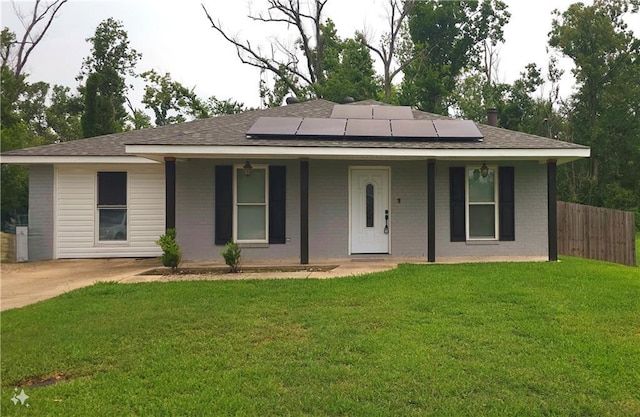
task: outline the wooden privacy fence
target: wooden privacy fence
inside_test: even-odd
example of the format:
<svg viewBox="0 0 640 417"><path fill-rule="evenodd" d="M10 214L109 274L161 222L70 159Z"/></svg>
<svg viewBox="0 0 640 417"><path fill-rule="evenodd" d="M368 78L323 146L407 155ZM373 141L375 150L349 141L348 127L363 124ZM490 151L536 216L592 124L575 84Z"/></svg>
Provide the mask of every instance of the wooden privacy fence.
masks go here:
<svg viewBox="0 0 640 417"><path fill-rule="evenodd" d="M635 234L635 213L563 202L557 202L558 254L608 261L635 267L636 261Z"/></svg>
<svg viewBox="0 0 640 417"><path fill-rule="evenodd" d="M0 262L16 262L16 235L2 232L0 232Z"/></svg>

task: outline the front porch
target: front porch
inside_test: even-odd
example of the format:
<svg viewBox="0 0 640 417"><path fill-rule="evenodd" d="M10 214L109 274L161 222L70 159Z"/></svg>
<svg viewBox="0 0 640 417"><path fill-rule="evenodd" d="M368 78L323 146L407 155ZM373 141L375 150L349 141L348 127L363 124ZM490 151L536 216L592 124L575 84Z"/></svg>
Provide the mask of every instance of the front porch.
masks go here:
<svg viewBox="0 0 640 417"><path fill-rule="evenodd" d="M277 167L283 177L279 223L282 228L277 239L272 239L268 224L274 220L268 213L263 240L240 242L246 259L255 262L290 260L297 264L307 265L318 259L354 259L360 256L386 255L394 259L411 259L420 262L456 262L460 260L511 259L555 260L551 241L555 236L551 218L547 219L547 214L556 213L547 204L555 190L555 181L547 181L548 173L555 170L555 161L541 164L537 161L501 161L489 162L494 169L508 164L516 169L514 198L516 202L512 212L515 236L504 240L496 233L495 238L476 241L452 239L451 224L450 168L454 166L481 166L479 161L446 161L406 159L389 160L329 159L250 159L250 165L265 168ZM166 226L176 228L185 259L196 261L217 259L226 241L237 240L237 210L234 206L234 195L241 169L249 160L242 158L202 158L178 159L165 157L166 193ZM352 173L354 169L377 169L388 171L389 183L384 205L375 207L376 225L381 225L388 236L388 246L380 252L361 253L354 250ZM220 216L222 199L229 206L225 216ZM221 168L228 167L225 180L221 181Z"/></svg>

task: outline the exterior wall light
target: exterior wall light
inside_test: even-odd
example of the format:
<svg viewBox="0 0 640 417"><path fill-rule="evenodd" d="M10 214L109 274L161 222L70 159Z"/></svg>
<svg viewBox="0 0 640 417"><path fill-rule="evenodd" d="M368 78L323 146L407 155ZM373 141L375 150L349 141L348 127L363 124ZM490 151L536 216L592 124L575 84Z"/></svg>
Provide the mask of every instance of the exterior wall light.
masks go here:
<svg viewBox="0 0 640 417"><path fill-rule="evenodd" d="M247 160L243 167L245 177L246 176L250 176L251 174L252 168L253 168L249 161Z"/></svg>
<svg viewBox="0 0 640 417"><path fill-rule="evenodd" d="M483 178L485 178L488 176L489 170L489 169L485 162L483 162L483 164L480 169L480 173Z"/></svg>

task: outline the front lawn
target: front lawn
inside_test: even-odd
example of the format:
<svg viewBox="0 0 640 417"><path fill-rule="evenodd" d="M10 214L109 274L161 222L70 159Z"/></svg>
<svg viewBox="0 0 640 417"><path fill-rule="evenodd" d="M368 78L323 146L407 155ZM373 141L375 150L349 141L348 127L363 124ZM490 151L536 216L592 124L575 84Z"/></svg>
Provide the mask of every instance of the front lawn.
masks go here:
<svg viewBox="0 0 640 417"><path fill-rule="evenodd" d="M132 284L101 283L31 306L2 313L2 415L244 415L437 416L640 415L640 276L638 269L595 261L565 258L559 263L474 264L462 265L403 265L394 271L353 278L322 280L209 281ZM29 407L11 402L15 386L26 391ZM56 376L61 382L37 388L28 384Z"/></svg>

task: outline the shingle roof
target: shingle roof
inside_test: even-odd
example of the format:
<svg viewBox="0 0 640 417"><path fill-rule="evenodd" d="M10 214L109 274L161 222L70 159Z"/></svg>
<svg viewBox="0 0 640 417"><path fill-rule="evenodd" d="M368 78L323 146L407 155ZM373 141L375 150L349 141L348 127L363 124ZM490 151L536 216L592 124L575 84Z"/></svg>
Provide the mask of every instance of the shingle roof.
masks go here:
<svg viewBox="0 0 640 417"><path fill-rule="evenodd" d="M484 142L422 141L344 140L337 141L312 139L255 139L246 137L246 132L259 117L285 117L289 116L326 118L330 117L335 103L321 99L274 108L249 111L237 114L221 116L154 128L107 135L91 138L6 152L2 155L31 156L126 156L125 145L176 145L263 146L363 148L430 149L587 149L584 146L490 126L478 124L478 128L484 137ZM449 119L445 116L413 110L414 119ZM376 101L369 100L356 103L352 105L385 105Z"/></svg>

